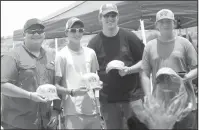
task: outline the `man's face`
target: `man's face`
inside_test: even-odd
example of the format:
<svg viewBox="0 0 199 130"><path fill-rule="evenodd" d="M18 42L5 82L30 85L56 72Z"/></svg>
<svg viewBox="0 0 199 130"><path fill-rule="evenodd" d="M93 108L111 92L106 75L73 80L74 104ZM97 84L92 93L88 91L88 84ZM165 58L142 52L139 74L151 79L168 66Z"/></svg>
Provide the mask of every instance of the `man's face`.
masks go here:
<svg viewBox="0 0 199 130"><path fill-rule="evenodd" d="M100 20L101 22L103 27L105 28L112 29L117 27L118 22L119 18L117 13L115 12L110 12L104 15L102 15L100 16Z"/></svg>
<svg viewBox="0 0 199 130"><path fill-rule="evenodd" d="M30 27L26 30L25 30L24 34L25 38L25 44L29 44L27 45L33 48L40 48L42 43L43 43L43 42L45 38L44 30L42 29L40 25L33 25Z"/></svg>
<svg viewBox="0 0 199 130"><path fill-rule="evenodd" d="M162 35L163 32L163 34L166 33L170 33L170 35L173 30L175 26L174 21L170 19L161 19L163 20L159 20L157 23L157 27Z"/></svg>
<svg viewBox="0 0 199 130"><path fill-rule="evenodd" d="M84 31L84 29L82 25L77 23L76 25L76 23L71 27L73 28L67 29L67 33L69 41L71 41L73 43L79 43L83 35Z"/></svg>

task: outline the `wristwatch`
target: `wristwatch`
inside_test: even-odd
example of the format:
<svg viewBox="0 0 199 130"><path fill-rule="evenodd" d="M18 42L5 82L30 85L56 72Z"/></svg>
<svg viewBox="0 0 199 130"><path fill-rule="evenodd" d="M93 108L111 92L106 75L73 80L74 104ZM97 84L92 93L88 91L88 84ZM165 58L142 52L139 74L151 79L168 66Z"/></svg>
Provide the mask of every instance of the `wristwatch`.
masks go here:
<svg viewBox="0 0 199 130"><path fill-rule="evenodd" d="M70 95L73 96L74 96L73 88L72 90L71 88Z"/></svg>

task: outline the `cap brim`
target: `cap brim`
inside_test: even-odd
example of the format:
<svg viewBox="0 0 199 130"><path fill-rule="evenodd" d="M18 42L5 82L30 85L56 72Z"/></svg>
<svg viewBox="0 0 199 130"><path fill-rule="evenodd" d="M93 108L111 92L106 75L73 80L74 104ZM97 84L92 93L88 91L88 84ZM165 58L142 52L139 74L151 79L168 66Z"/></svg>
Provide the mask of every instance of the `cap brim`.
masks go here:
<svg viewBox="0 0 199 130"><path fill-rule="evenodd" d="M55 96L50 96L52 97L48 97L48 100L52 101L55 100L62 100L60 98Z"/></svg>
<svg viewBox="0 0 199 130"><path fill-rule="evenodd" d="M156 23L161 20L164 19L169 19L175 21L175 19L171 18L167 18L166 17L156 20Z"/></svg>
<svg viewBox="0 0 199 130"><path fill-rule="evenodd" d="M35 25L40 25L42 28L43 29L46 27L42 24L37 24Z"/></svg>
<svg viewBox="0 0 199 130"><path fill-rule="evenodd" d="M71 28L75 25L74 24L78 23L82 25L82 27L84 27L84 23L80 20L77 20L73 21L73 22L70 27L67 28Z"/></svg>
<svg viewBox="0 0 199 130"><path fill-rule="evenodd" d="M116 10L105 10L107 11L103 11L102 14L103 15L108 14L106 13L114 12L118 14L118 11Z"/></svg>
<svg viewBox="0 0 199 130"><path fill-rule="evenodd" d="M157 78L162 75L173 75L178 76L178 75L173 69L169 68L161 68L161 70L160 68L156 74L156 78Z"/></svg>
<svg viewBox="0 0 199 130"><path fill-rule="evenodd" d="M45 26L42 24L33 24L28 27L23 29L24 32L30 28L30 27L34 25L38 25L43 29L45 29Z"/></svg>

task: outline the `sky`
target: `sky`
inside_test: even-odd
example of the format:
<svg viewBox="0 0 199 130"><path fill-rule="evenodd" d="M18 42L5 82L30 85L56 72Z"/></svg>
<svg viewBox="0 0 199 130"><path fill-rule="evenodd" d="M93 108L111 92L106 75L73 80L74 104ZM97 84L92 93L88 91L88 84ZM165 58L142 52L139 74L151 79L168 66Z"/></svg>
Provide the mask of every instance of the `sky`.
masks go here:
<svg viewBox="0 0 199 130"><path fill-rule="evenodd" d="M9 36L13 35L13 31L15 30L22 29L26 21L31 18L37 18L41 19L61 9L69 6L74 3L76 2L74 1L1 1L1 37L4 36Z"/></svg>

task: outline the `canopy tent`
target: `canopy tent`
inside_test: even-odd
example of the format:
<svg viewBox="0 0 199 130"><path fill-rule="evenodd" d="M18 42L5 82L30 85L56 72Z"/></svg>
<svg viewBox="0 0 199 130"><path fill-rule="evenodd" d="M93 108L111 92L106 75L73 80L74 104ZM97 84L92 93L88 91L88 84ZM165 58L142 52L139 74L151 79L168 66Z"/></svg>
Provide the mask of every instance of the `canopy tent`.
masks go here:
<svg viewBox="0 0 199 130"><path fill-rule="evenodd" d="M140 19L144 20L145 29L154 29L155 16L158 11L165 8L172 10L175 14L175 18L180 24L181 28L187 28L197 26L197 1L80 1L66 9L59 12L48 18L43 19L44 25L47 27L45 28L46 34L46 38L49 39L60 38L65 37L64 31L66 22L70 17L75 16L79 18L84 22L85 26L86 34L91 35L89 34L94 34L98 33L101 29L101 27L98 21L98 15L100 6L105 3L115 3L118 7L120 17L119 18L119 23L118 23L120 27L127 28L133 30L138 30L140 27ZM13 38L15 41L22 40L23 36L22 33L22 29L14 31Z"/></svg>

